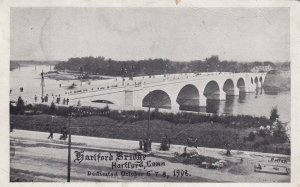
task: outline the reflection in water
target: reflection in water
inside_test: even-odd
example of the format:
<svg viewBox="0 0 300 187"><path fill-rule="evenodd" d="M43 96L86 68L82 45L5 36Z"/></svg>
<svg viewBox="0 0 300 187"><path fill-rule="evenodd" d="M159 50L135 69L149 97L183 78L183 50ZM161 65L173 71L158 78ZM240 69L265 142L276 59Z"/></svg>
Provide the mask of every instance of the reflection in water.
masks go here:
<svg viewBox="0 0 300 187"><path fill-rule="evenodd" d="M245 115L264 116L268 117L272 108L273 107L277 106L280 116L281 121L290 121L290 92L266 92L262 89L258 89L255 93L240 93L239 96L227 96L225 101L207 100L207 107L185 106L181 106L179 110L184 110L191 111L212 113L219 114L232 114L237 115L241 114Z"/></svg>

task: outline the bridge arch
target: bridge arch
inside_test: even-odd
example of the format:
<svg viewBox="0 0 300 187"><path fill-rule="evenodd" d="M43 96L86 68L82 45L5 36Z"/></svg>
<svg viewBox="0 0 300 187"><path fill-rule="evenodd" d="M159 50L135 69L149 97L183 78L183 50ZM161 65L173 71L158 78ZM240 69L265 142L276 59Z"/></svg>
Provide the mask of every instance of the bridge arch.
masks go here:
<svg viewBox="0 0 300 187"><path fill-rule="evenodd" d="M244 78L239 78L237 82L237 87L238 87L240 92L243 91L245 91L245 85L246 87Z"/></svg>
<svg viewBox="0 0 300 187"><path fill-rule="evenodd" d="M251 84L253 84L253 77L251 77Z"/></svg>
<svg viewBox="0 0 300 187"><path fill-rule="evenodd" d="M151 107L158 108L171 109L171 101L170 97L165 91L161 90L155 90L150 92L143 98L142 105L144 107L149 107L149 103Z"/></svg>
<svg viewBox="0 0 300 187"><path fill-rule="evenodd" d="M220 98L220 88L217 82L215 81L211 81L207 83L205 87L203 95L209 100L219 100Z"/></svg>
<svg viewBox="0 0 300 187"><path fill-rule="evenodd" d="M254 81L257 85L258 81L258 77L255 77Z"/></svg>
<svg viewBox="0 0 300 187"><path fill-rule="evenodd" d="M199 106L199 101L200 95L198 90L196 86L192 84L188 84L188 85L183 86L180 90L177 96L176 102L181 106Z"/></svg>
<svg viewBox="0 0 300 187"><path fill-rule="evenodd" d="M232 95L234 94L234 90L235 88L234 83L232 79L227 79L224 83L223 87L223 91L227 94L225 95Z"/></svg>
<svg viewBox="0 0 300 187"><path fill-rule="evenodd" d="M261 83L263 82L263 78L261 76L259 79L260 84Z"/></svg>

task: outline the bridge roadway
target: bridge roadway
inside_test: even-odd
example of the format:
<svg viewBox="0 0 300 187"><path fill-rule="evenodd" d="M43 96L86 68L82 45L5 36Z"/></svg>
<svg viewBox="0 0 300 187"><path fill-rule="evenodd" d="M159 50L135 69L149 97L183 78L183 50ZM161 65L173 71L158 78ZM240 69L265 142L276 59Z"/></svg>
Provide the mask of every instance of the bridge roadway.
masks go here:
<svg viewBox="0 0 300 187"><path fill-rule="evenodd" d="M241 93L254 92L256 89L261 88L265 79L266 73L242 73L220 72L212 72L208 73L195 73L173 74L146 76L135 77L131 80L128 78L116 78L102 84L100 83L87 88L82 88L66 92L66 93L70 99L70 103L76 105L78 104L86 106L103 106L103 102L109 102L113 108L140 108L150 106L158 108L177 110L182 106L190 106L205 107L207 100L225 100L227 96L239 95Z"/></svg>

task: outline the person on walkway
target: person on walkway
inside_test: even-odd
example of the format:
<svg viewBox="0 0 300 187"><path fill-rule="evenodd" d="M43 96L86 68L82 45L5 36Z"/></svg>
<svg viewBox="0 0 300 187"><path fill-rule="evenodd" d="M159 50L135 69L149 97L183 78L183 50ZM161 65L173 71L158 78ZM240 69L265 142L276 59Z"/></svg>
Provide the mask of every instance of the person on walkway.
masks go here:
<svg viewBox="0 0 300 187"><path fill-rule="evenodd" d="M144 147L144 152L148 152L148 143L146 139L143 141Z"/></svg>
<svg viewBox="0 0 300 187"><path fill-rule="evenodd" d="M45 98L45 102L48 102L48 94L46 94Z"/></svg>
<svg viewBox="0 0 300 187"><path fill-rule="evenodd" d="M35 94L34 100L36 104L37 101L37 96Z"/></svg>
<svg viewBox="0 0 300 187"><path fill-rule="evenodd" d="M61 131L62 135L61 134L60 140L66 140L68 132L68 131L66 127L63 127Z"/></svg>
<svg viewBox="0 0 300 187"><path fill-rule="evenodd" d="M153 150L152 149L151 145L152 147L152 141L149 137L148 141L149 145L149 151Z"/></svg>
<svg viewBox="0 0 300 187"><path fill-rule="evenodd" d="M139 144L139 149L142 150L143 150L143 141L140 137Z"/></svg>
<svg viewBox="0 0 300 187"><path fill-rule="evenodd" d="M59 93L58 100L58 104L60 104L60 95Z"/></svg>
<svg viewBox="0 0 300 187"><path fill-rule="evenodd" d="M50 132L50 136L49 134L48 139L51 138L52 141L53 139L53 129L51 127L49 131Z"/></svg>

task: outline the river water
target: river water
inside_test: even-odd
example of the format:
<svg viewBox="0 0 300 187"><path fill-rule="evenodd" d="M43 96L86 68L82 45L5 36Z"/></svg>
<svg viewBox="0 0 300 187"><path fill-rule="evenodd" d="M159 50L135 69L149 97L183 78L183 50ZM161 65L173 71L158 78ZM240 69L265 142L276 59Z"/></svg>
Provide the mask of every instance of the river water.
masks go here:
<svg viewBox="0 0 300 187"><path fill-rule="evenodd" d="M290 122L291 104L291 97L290 92L267 93L263 90L259 90L255 93L242 94L239 96L235 96L227 97L225 101L207 101L207 108L184 108L184 110L188 110L221 114L232 114L236 115L241 114L245 115L264 116L269 117L272 107L277 107L280 116L280 120L284 122ZM34 95L37 95L41 93L41 85L40 74L43 69L45 73L50 70L50 66L30 66L26 66L19 69L15 69L10 72L10 86L12 91L10 95L11 100L16 100L20 94L24 98L26 98L28 102L33 102ZM52 92L59 93L63 95L66 89L63 89L64 85L69 85L73 83L80 84L79 81L60 81L48 79L45 79L45 92L51 93ZM21 94L20 87L24 87L24 91ZM60 84L63 85L61 89L59 86Z"/></svg>

